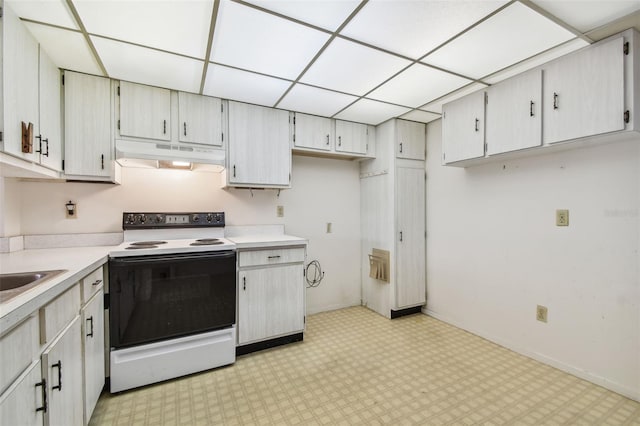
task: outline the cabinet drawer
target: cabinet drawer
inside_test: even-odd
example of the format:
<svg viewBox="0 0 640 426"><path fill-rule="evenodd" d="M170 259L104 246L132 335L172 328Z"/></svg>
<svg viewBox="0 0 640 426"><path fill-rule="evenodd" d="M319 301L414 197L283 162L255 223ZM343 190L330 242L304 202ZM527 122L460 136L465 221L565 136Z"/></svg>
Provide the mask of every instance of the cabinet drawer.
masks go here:
<svg viewBox="0 0 640 426"><path fill-rule="evenodd" d="M305 257L305 249L301 247L297 248L285 248L261 250L249 251L243 251L239 252L239 265L240 267L290 263L303 262Z"/></svg>
<svg viewBox="0 0 640 426"><path fill-rule="evenodd" d="M81 280L82 296L82 303L85 303L102 287L104 278L103 271L103 267L101 266Z"/></svg>
<svg viewBox="0 0 640 426"><path fill-rule="evenodd" d="M24 321L0 339L0 380L0 394L4 392L9 386L31 363L33 359L37 356L38 346L38 321L34 314Z"/></svg>
<svg viewBox="0 0 640 426"><path fill-rule="evenodd" d="M40 321L40 343L44 344L53 340L56 336L65 326L69 324L78 313L80 309L80 286L76 284L49 304L39 310Z"/></svg>

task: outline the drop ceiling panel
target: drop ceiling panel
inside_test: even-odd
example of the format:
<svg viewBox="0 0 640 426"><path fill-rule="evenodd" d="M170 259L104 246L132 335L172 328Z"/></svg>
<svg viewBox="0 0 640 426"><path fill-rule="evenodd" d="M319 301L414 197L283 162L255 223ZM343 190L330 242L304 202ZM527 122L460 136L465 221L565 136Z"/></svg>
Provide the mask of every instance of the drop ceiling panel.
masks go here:
<svg viewBox="0 0 640 426"><path fill-rule="evenodd" d="M457 99L486 87L487 85L480 83L473 83L455 91L436 100L422 106L418 109L434 113L442 114L442 105Z"/></svg>
<svg viewBox="0 0 640 426"><path fill-rule="evenodd" d="M345 28L340 34L389 50L394 51L415 59L421 57L474 23L506 3L506 1L399 1L371 0L366 5Z"/></svg>
<svg viewBox="0 0 640 426"><path fill-rule="evenodd" d="M413 121L428 123L435 120L440 118L441 116L440 114L436 114L420 110L413 110L401 116L400 118Z"/></svg>
<svg viewBox="0 0 640 426"><path fill-rule="evenodd" d="M582 32L586 32L634 12L640 9L640 1L634 0L579 0L567 1L533 0L534 3L578 30Z"/></svg>
<svg viewBox="0 0 640 426"><path fill-rule="evenodd" d="M5 2L19 17L69 28L76 29L80 29L75 21L64 0L31 0L27 1L23 0L7 0Z"/></svg>
<svg viewBox="0 0 640 426"><path fill-rule="evenodd" d="M204 62L151 49L92 36L92 41L110 77L114 78L166 88L191 92L199 91Z"/></svg>
<svg viewBox="0 0 640 426"><path fill-rule="evenodd" d="M447 69L475 78L480 78L555 46L575 37L572 33L538 13L520 3L516 2L462 35L425 58L423 62Z"/></svg>
<svg viewBox="0 0 640 426"><path fill-rule="evenodd" d="M417 63L401 73L374 91L367 95L368 98L399 104L415 108L452 91L472 82L473 81Z"/></svg>
<svg viewBox="0 0 640 426"><path fill-rule="evenodd" d="M363 95L388 78L410 64L410 61L352 42L337 38L326 49L300 80L301 82L357 95Z"/></svg>
<svg viewBox="0 0 640 426"><path fill-rule="evenodd" d="M293 18L334 32L358 5L361 1L355 0L330 1L322 0L307 0L303 1L281 0L249 0L248 2L264 8Z"/></svg>
<svg viewBox="0 0 640 426"><path fill-rule="evenodd" d="M203 94L213 96L267 106L273 106L291 84L290 81L278 79L214 64L210 64L208 68Z"/></svg>
<svg viewBox="0 0 640 426"><path fill-rule="evenodd" d="M77 11L88 32L138 44L203 59L205 55L212 13L213 1L181 1L171 0L163 1L79 0L74 0Z"/></svg>
<svg viewBox="0 0 640 426"><path fill-rule="evenodd" d="M498 72L482 79L484 83L493 84L531 69L557 58L589 45L590 44L581 39L574 39L565 43L539 55L516 64L504 70Z"/></svg>
<svg viewBox="0 0 640 426"><path fill-rule="evenodd" d="M25 22L26 27L40 43L42 48L57 67L91 74L102 75L102 72L84 37L80 32L70 31L43 25Z"/></svg>
<svg viewBox="0 0 640 426"><path fill-rule="evenodd" d="M300 84L296 84L280 103L277 107L289 110L330 117L349 104L357 100L357 97L331 91L308 86Z"/></svg>
<svg viewBox="0 0 640 426"><path fill-rule="evenodd" d="M400 116L411 110L409 108L393 105L367 99L361 99L335 116L335 118L375 125L379 124L391 118Z"/></svg>
<svg viewBox="0 0 640 426"><path fill-rule="evenodd" d="M234 2L221 2L210 60L214 62L284 78L295 79L329 38L328 34L277 17Z"/></svg>

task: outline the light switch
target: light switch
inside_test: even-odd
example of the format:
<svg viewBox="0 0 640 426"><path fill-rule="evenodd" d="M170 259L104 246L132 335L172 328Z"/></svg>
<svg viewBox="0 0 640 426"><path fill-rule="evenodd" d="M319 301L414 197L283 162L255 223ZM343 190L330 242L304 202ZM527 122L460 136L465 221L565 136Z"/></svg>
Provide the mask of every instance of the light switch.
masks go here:
<svg viewBox="0 0 640 426"><path fill-rule="evenodd" d="M280 205L278 206L277 207L277 217L283 217L284 215L284 207Z"/></svg>
<svg viewBox="0 0 640 426"><path fill-rule="evenodd" d="M556 210L556 226L569 226L569 210L563 209L560 209Z"/></svg>

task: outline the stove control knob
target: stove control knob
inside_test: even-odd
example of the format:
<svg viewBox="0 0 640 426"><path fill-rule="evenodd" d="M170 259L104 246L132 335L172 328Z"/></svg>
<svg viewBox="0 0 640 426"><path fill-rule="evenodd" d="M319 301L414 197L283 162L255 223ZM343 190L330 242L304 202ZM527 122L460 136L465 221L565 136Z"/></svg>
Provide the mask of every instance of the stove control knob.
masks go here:
<svg viewBox="0 0 640 426"><path fill-rule="evenodd" d="M213 216L211 214L207 214L206 218L207 222L211 222L213 220Z"/></svg>
<svg viewBox="0 0 640 426"><path fill-rule="evenodd" d="M193 223L194 222L198 222L200 218L199 217L197 214L194 214L192 218Z"/></svg>
<svg viewBox="0 0 640 426"><path fill-rule="evenodd" d="M158 214L157 216L156 214L156 221L157 223L161 223L163 220L163 219L162 215Z"/></svg>
<svg viewBox="0 0 640 426"><path fill-rule="evenodd" d="M126 219L126 223L133 224L135 221L135 216L132 214L128 214L127 218Z"/></svg>
<svg viewBox="0 0 640 426"><path fill-rule="evenodd" d="M146 216L143 214L141 214L139 219L140 221L140 223L144 224L146 221Z"/></svg>

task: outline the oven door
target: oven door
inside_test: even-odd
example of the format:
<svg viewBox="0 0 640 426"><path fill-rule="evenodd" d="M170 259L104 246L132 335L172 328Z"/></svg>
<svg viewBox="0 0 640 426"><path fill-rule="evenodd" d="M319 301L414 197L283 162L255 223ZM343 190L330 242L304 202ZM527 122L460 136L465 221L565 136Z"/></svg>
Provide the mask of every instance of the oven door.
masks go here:
<svg viewBox="0 0 640 426"><path fill-rule="evenodd" d="M111 258L109 262L110 344L112 348L121 348L229 327L236 323L236 251L209 252Z"/></svg>

